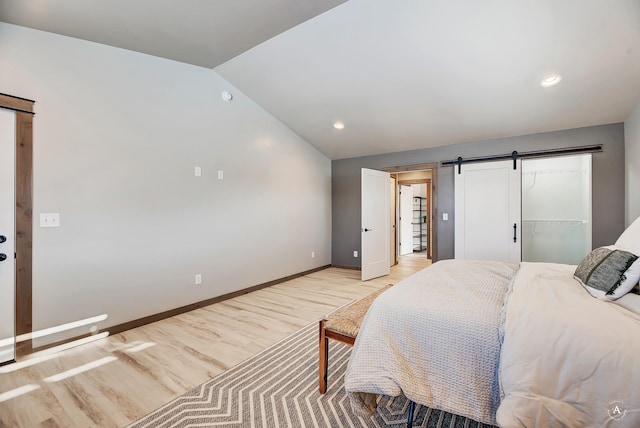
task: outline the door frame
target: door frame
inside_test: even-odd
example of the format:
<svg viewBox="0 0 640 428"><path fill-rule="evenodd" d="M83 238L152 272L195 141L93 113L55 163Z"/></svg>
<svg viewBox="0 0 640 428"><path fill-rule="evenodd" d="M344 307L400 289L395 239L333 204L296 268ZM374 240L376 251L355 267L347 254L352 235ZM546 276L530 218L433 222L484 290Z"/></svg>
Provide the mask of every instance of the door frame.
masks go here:
<svg viewBox="0 0 640 428"><path fill-rule="evenodd" d="M398 244L397 235L397 211L396 213L397 205L397 179L394 175L390 175L390 242L390 266L394 266L398 263L397 258L397 252L396 248Z"/></svg>
<svg viewBox="0 0 640 428"><path fill-rule="evenodd" d="M15 357L18 359L31 353L33 348L31 334L33 329L32 322L32 276L33 212L33 121L35 101L0 93L0 108L16 111L16 148L15 152L16 160L15 173L16 179L15 236L15 260L16 264L15 285L15 332L16 338Z"/></svg>
<svg viewBox="0 0 640 428"><path fill-rule="evenodd" d="M426 231L427 253L427 258L431 259L432 247L433 245L430 240L431 237L432 221L431 205L432 201L431 191L432 183L432 179L413 179L409 180L398 180L398 185L426 184L426 195L427 211L429 212L428 219L426 223Z"/></svg>
<svg viewBox="0 0 640 428"><path fill-rule="evenodd" d="M406 255L413 252L413 227L412 222L414 198L413 194L413 190L410 185L398 180L396 176L397 182L398 192L400 196L397 205L396 216L399 221L399 228L396 234L398 237L398 245L394 250L397 255L400 256ZM405 213L403 209L410 202L411 210L411 214ZM402 189L402 185L409 188L410 200L407 199L407 196L404 192L408 189ZM410 231L408 237L405 228L407 225L407 220L410 227ZM409 249L402 247L402 243L408 244L405 238L408 238Z"/></svg>
<svg viewBox="0 0 640 428"><path fill-rule="evenodd" d="M432 163L427 163L399 166L384 168L383 171L393 174L403 173L416 171L431 170L431 208L430 212L431 234L430 257L433 263L438 262L437 251L437 188L437 177L438 165L437 161Z"/></svg>

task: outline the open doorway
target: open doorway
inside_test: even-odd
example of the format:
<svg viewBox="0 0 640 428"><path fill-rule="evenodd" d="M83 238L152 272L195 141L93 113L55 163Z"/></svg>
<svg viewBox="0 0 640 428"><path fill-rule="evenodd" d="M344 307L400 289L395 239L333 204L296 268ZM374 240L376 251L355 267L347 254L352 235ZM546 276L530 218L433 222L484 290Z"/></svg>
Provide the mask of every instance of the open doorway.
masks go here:
<svg viewBox="0 0 640 428"><path fill-rule="evenodd" d="M436 210L436 202L437 164L433 163L390 168L384 170L390 173L395 185L395 196L392 200L394 216L391 221L395 244L392 249L391 260L392 264L397 264L400 257L421 258L436 261L436 229L434 225Z"/></svg>
<svg viewBox="0 0 640 428"><path fill-rule="evenodd" d="M431 225L429 213L430 209L430 189L431 186L430 179L425 183L399 184L399 196L400 200L399 209L399 239L397 251L400 256L409 256L430 258L430 251L431 247L430 236L430 225ZM405 180L400 179L401 183Z"/></svg>

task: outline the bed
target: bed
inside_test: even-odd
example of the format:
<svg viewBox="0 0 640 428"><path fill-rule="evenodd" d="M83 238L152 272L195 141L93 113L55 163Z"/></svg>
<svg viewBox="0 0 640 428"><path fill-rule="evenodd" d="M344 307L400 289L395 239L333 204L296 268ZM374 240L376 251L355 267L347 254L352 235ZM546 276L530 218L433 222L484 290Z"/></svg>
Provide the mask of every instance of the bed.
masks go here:
<svg viewBox="0 0 640 428"><path fill-rule="evenodd" d="M396 396L404 395L414 402L502 427L640 427L640 296L632 292L640 276L640 223L640 218L612 246L594 250L579 266L547 263L522 263L516 265L497 262L454 260L440 261L392 287L373 302L359 330L345 377L345 388L354 411L366 416L374 412L378 395Z"/></svg>

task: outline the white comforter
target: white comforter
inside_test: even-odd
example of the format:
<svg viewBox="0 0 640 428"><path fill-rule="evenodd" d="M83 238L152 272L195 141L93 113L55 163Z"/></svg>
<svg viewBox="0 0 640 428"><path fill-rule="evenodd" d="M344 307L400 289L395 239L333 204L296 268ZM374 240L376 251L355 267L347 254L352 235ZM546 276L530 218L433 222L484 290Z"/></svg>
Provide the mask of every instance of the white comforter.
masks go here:
<svg viewBox="0 0 640 428"><path fill-rule="evenodd" d="M597 300L587 293L572 277L575 266L541 263L522 263L508 301L500 367L500 380L504 396L497 413L497 423L504 428L519 427L640 427L640 316L614 303Z"/></svg>
<svg viewBox="0 0 640 428"><path fill-rule="evenodd" d="M375 300L363 322L354 347L345 379L345 386L353 408L363 414L375 410L375 397L379 394L393 396L403 394L415 402L506 428L589 427L640 428L640 312L636 310L640 295L626 296L621 299L636 299L624 305L595 299L572 277L576 266L542 263L522 263L519 267L502 263L452 260L439 262L392 287Z"/></svg>
<svg viewBox="0 0 640 428"><path fill-rule="evenodd" d="M415 402L461 415L486 423L495 424L495 413L500 401L497 371L500 351L499 331L504 298L518 266L504 263L452 260L441 261L395 285L377 298L370 308L360 328L351 356L345 379L345 386L353 408L362 415L375 409L375 393L390 396L404 395Z"/></svg>

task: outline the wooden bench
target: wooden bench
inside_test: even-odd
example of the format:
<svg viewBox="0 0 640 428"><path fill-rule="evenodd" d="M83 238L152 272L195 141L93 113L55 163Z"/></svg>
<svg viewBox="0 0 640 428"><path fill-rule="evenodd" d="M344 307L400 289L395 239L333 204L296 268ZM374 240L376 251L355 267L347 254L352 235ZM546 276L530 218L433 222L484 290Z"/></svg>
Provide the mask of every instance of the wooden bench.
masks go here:
<svg viewBox="0 0 640 428"><path fill-rule="evenodd" d="M319 389L320 393L324 394L327 388L329 339L335 340L353 346L363 319L370 306L377 296L392 286L392 284L390 284L369 295L333 312L319 322Z"/></svg>

